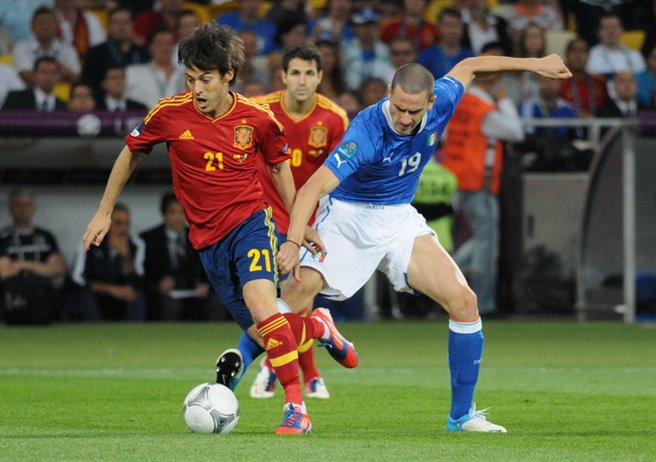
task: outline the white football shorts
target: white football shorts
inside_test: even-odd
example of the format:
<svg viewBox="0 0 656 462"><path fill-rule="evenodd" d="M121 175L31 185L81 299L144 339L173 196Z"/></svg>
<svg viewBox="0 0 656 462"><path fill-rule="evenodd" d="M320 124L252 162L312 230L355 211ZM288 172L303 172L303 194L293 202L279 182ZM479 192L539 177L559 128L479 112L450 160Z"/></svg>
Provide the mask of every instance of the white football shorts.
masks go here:
<svg viewBox="0 0 656 462"><path fill-rule="evenodd" d="M437 238L435 232L426 224L426 220L410 204L392 205L379 205L344 202L325 196L320 202L315 225L327 250L326 254L320 257L314 256L307 250L301 252L301 266L311 267L323 275L327 285L321 292L325 296L337 300L343 300L351 297L367 282L376 269L386 274L396 291L400 291L414 293L407 282L407 272L415 239L420 236L430 234Z"/></svg>

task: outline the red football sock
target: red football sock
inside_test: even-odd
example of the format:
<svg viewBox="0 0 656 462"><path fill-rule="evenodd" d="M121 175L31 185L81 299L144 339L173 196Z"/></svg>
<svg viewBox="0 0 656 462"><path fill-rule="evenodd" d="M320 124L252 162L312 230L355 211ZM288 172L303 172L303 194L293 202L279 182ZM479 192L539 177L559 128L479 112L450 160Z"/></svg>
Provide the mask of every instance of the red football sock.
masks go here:
<svg viewBox="0 0 656 462"><path fill-rule="evenodd" d="M313 379L320 377L320 374L316 367L314 360L314 342L311 341L304 344L299 343L298 351L299 353L299 365L303 374L303 379L306 384ZM308 319L312 312L312 306L301 313L302 318Z"/></svg>
<svg viewBox="0 0 656 462"><path fill-rule="evenodd" d="M286 402L290 402L299 405L303 403L300 380L298 361L297 342L287 319L281 313L276 313L255 326L263 339L263 343L268 357L285 392L286 398Z"/></svg>
<svg viewBox="0 0 656 462"><path fill-rule="evenodd" d="M299 363L303 371L305 382L317 377L320 375L314 364L314 359L312 343L313 339L318 339L322 337L325 331L325 325L318 320L300 315L285 312L284 316L287 320L293 333L299 349ZM264 365L271 370L275 370L267 356ZM305 364L304 367L301 362L302 357ZM307 314L304 311L303 315Z"/></svg>

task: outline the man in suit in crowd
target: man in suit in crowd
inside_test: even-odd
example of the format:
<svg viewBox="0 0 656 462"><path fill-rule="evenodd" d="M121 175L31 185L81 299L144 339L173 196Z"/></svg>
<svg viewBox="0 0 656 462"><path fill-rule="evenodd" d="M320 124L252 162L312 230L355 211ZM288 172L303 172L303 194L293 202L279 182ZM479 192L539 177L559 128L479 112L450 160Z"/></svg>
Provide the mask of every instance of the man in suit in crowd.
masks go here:
<svg viewBox="0 0 656 462"><path fill-rule="evenodd" d="M188 229L183 210L175 195L169 192L162 197L160 208L164 220L162 224L144 232L140 236L146 244L145 273L149 319L174 321L190 317L196 319L206 318L208 314L203 312L206 308L206 302L209 292L209 285L204 273L198 256L187 236Z"/></svg>
<svg viewBox="0 0 656 462"><path fill-rule="evenodd" d="M34 87L29 89L15 91L9 92L3 106L3 110L36 110L43 111L66 110L67 106L65 102L54 95L54 87L59 80L61 75L60 66L54 58L48 57L41 57L36 60L33 73Z"/></svg>
<svg viewBox="0 0 656 462"><path fill-rule="evenodd" d="M101 85L102 95L97 102L97 109L111 111L140 110L146 111L148 107L136 101L126 97L126 83L125 68L119 64L112 64L106 70Z"/></svg>

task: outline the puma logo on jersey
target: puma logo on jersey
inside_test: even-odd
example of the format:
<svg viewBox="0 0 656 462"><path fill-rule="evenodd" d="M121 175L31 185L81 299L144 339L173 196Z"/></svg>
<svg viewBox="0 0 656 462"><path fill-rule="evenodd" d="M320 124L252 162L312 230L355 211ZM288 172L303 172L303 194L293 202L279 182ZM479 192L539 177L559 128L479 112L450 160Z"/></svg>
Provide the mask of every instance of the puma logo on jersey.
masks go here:
<svg viewBox="0 0 656 462"><path fill-rule="evenodd" d="M348 162L345 160L341 160L339 153L336 153L335 156L335 158L337 162L337 168L341 168L340 167L342 164Z"/></svg>
<svg viewBox="0 0 656 462"><path fill-rule="evenodd" d="M179 137L179 139L186 140L192 140L195 138L189 130L185 130Z"/></svg>
<svg viewBox="0 0 656 462"><path fill-rule="evenodd" d="M392 158L394 154L394 152L392 152L386 157L384 156L382 160L384 164L385 163L392 163Z"/></svg>

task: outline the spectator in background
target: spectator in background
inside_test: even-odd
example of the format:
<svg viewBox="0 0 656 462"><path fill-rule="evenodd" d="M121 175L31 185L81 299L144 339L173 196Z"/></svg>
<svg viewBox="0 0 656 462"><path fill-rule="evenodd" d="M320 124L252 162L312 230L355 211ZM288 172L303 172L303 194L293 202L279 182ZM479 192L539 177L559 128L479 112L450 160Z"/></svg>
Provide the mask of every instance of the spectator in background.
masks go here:
<svg viewBox="0 0 656 462"><path fill-rule="evenodd" d="M12 224L0 230L0 279L2 285L6 314L5 318L8 323L49 323L58 315L53 310L59 301L54 288L61 286L61 279L66 273L65 261L61 255L56 238L50 231L33 225L33 220L36 209L34 195L26 189L17 189L9 192L9 211L12 218Z"/></svg>
<svg viewBox="0 0 656 462"><path fill-rule="evenodd" d="M505 55L511 55L513 47L511 38L508 31L507 23L503 18L492 13L487 7L487 0L464 0L461 10L462 17L465 28L463 39L463 46L470 49L476 54L480 54L485 44L492 42L496 42L501 44Z"/></svg>
<svg viewBox="0 0 656 462"><path fill-rule="evenodd" d="M388 87L388 83L381 79L376 77L370 77L363 82L360 91L360 100L363 107L367 107L378 102L380 100L387 96Z"/></svg>
<svg viewBox="0 0 656 462"><path fill-rule="evenodd" d="M656 109L656 44L652 44L651 48L647 50L645 55L647 68L636 76L636 80L638 91L637 98L639 107L647 109Z"/></svg>
<svg viewBox="0 0 656 462"><path fill-rule="evenodd" d="M31 20L36 9L43 6L52 7L54 0L2 0L0 3L0 24L7 28L14 42L30 39L31 34Z"/></svg>
<svg viewBox="0 0 656 462"><path fill-rule="evenodd" d="M277 0L272 2L272 4L265 16L266 20L273 24L276 28L279 31L287 27L290 22L300 22L307 23L308 19L306 11L306 2L299 0Z"/></svg>
<svg viewBox="0 0 656 462"><path fill-rule="evenodd" d="M455 199L456 208L462 211L472 229L472 236L454 251L453 258L466 275L478 298L479 313L488 314L497 311L496 300L499 250L500 240L498 195L500 190L503 156L503 141L522 141L524 137L521 121L513 102L507 96L501 80L494 76L475 80L463 97L447 127L448 133L443 145L443 165L457 176L458 188Z"/></svg>
<svg viewBox="0 0 656 462"><path fill-rule="evenodd" d="M576 112L580 117L586 117L593 116L599 108L603 105L607 98L606 81L602 76L596 75L591 75L586 72L586 66L589 55L589 48L587 42L581 38L574 38L567 44L565 61L573 76L568 80L562 82L561 93L561 97L568 102L573 105Z"/></svg>
<svg viewBox="0 0 656 462"><path fill-rule="evenodd" d="M2 108L9 92L23 90L25 89L25 85L23 81L12 66L0 63L0 108Z"/></svg>
<svg viewBox="0 0 656 462"><path fill-rule="evenodd" d="M197 13L194 10L186 9L181 11L177 18L176 29L176 35L177 41L171 56L172 64L177 67L183 67L178 61L178 45L182 39L192 34L196 28L201 25L201 21Z"/></svg>
<svg viewBox="0 0 656 462"><path fill-rule="evenodd" d="M462 47L464 31L464 26L461 14L458 10L451 8L446 8L439 13L438 18L438 24L441 36L440 42L420 52L418 58L418 62L428 69L436 79L440 78L446 74L451 68L464 59L474 56L473 52L469 49Z"/></svg>
<svg viewBox="0 0 656 462"><path fill-rule="evenodd" d="M5 110L35 110L42 111L67 110L66 103L54 94L54 89L56 84L59 80L61 75L59 63L53 58L49 57L41 57L36 60L32 74L32 79L34 83L34 87L21 90L8 92L3 108Z"/></svg>
<svg viewBox="0 0 656 462"><path fill-rule="evenodd" d="M520 108L520 113L523 118L577 118L577 113L573 106L560 97L561 85L560 81L541 77L538 80L538 96L525 101ZM580 129L568 127L543 127L525 126L525 133L533 136L534 139L550 140L553 142L554 138L567 139L574 139L582 137Z"/></svg>
<svg viewBox="0 0 656 462"><path fill-rule="evenodd" d="M246 82L256 79L265 86L265 93L271 84L270 65L270 60L268 55L257 55L257 42L258 38L255 32L245 29L236 33L242 40L244 44L244 49L245 61L240 71L240 81L235 86L236 91L242 92Z"/></svg>
<svg viewBox="0 0 656 462"><path fill-rule="evenodd" d="M546 39L545 30L536 24L531 22L520 32L518 47L518 56L526 58L538 58L546 55ZM518 75L518 80L522 89L523 100L529 99L537 96L538 90L537 76L529 72L523 72Z"/></svg>
<svg viewBox="0 0 656 462"><path fill-rule="evenodd" d="M406 64L416 62L417 58L417 53L411 41L406 38L398 37L392 40L389 44L390 60L394 68L397 69Z"/></svg>
<svg viewBox="0 0 656 462"><path fill-rule="evenodd" d="M148 312L148 319L172 321L190 318L197 319L207 318L207 313L204 313L209 292L209 285L197 253L193 248L188 238L188 229L183 209L173 193L165 193L161 199L160 208L164 222L158 226L143 232L140 236L145 244L145 276Z"/></svg>
<svg viewBox="0 0 656 462"><path fill-rule="evenodd" d="M81 80L92 86L96 97L100 102L102 95L101 84L108 68L114 65L120 65L124 67L134 64L140 64L148 62L150 58L148 50L134 41L134 36L132 14L128 8L119 7L110 12L108 18L108 39L103 43L89 49L85 58L81 76Z"/></svg>
<svg viewBox="0 0 656 462"><path fill-rule="evenodd" d="M184 75L184 69L171 64L171 55L176 43L175 34L166 28L152 30L149 37L148 48L152 60L148 63L131 65L126 68L126 77L127 87L126 94L127 98L134 100L148 107L154 106L161 98L174 95L185 90Z"/></svg>
<svg viewBox="0 0 656 462"><path fill-rule="evenodd" d="M183 9L183 0L159 0L159 10L147 10L140 13L135 17L134 24L135 40L141 44L148 44L151 33L156 29L166 29L175 34L177 29L178 17Z"/></svg>
<svg viewBox="0 0 656 462"><path fill-rule="evenodd" d="M355 92L346 90L337 96L336 103L346 111L350 119L352 119L362 109L362 105L357 94Z"/></svg>
<svg viewBox="0 0 656 462"><path fill-rule="evenodd" d="M81 8L78 0L55 0L53 11L58 21L59 33L59 37L63 42L74 47L78 54L80 61L83 61L88 48L98 45L106 40L106 33L105 29L96 15Z"/></svg>
<svg viewBox="0 0 656 462"><path fill-rule="evenodd" d="M439 32L436 24L425 20L423 15L427 4L427 0L403 0L404 7L402 15L389 20L384 23L380 32L380 36L383 41L389 45L394 38L406 38L411 42L415 50L422 50L432 45L438 41L439 37Z"/></svg>
<svg viewBox="0 0 656 462"><path fill-rule="evenodd" d="M241 84L241 91L239 91L242 95L248 98L253 98L267 93L267 88L262 81L256 79L253 79L245 81Z"/></svg>
<svg viewBox="0 0 656 462"><path fill-rule="evenodd" d="M345 80L348 88L357 91L365 80L370 77L378 77L390 83L394 73L394 69L389 60L389 51L386 45L378 38L379 16L376 12L370 9L356 11L352 16L352 21L355 35L354 39L344 43L343 49L345 61Z"/></svg>
<svg viewBox="0 0 656 462"><path fill-rule="evenodd" d="M284 50L291 46L297 45L306 41L307 33L307 25L303 20L297 19L293 19L288 23L284 29L278 30L275 36L275 41L277 46L276 50L269 54L269 62L271 67L278 69L282 69L282 59Z"/></svg>
<svg viewBox="0 0 656 462"><path fill-rule="evenodd" d="M87 253L80 247L71 276L74 282L83 288L85 294L84 301L85 305L81 308L87 320L100 321L104 320L121 321L141 321L145 319L145 304L142 286L144 271L145 246L142 240L130 235L130 211L124 204L116 204L111 215L111 224L108 234L99 246L93 246Z"/></svg>
<svg viewBox="0 0 656 462"><path fill-rule="evenodd" d="M272 52L276 49L275 38L277 30L275 25L260 16L260 11L263 3L262 0L243 0L239 2L238 11L226 13L219 16L216 19L217 24L229 25L236 33L246 29L255 32L258 38L257 43L257 51L259 55L266 55Z"/></svg>
<svg viewBox="0 0 656 462"><path fill-rule="evenodd" d="M628 9L635 6L625 0L572 0L570 3L570 10L574 13L576 22L576 30L578 37L583 38L591 46L596 45L598 40L598 28L601 17L608 13L612 13L616 14L620 17L624 17Z"/></svg>
<svg viewBox="0 0 656 462"><path fill-rule="evenodd" d="M68 111L87 112L93 111L96 107L96 104L92 89L88 84L81 82L76 82L71 86L69 94L68 107Z"/></svg>
<svg viewBox="0 0 656 462"><path fill-rule="evenodd" d="M317 91L330 99L334 101L345 89L344 75L339 43L332 40L326 40L322 39L315 43L321 54L323 73L323 78L319 86Z"/></svg>
<svg viewBox="0 0 656 462"><path fill-rule="evenodd" d="M125 72L125 68L117 63L107 68L105 72L105 76L101 84L102 95L97 102L97 109L111 111L124 111L128 110L133 111L147 111L146 106L134 100L127 98L126 93L127 86Z"/></svg>
<svg viewBox="0 0 656 462"><path fill-rule="evenodd" d="M625 71L616 72L615 78L613 79L614 93L596 113L597 117L612 118L627 118L636 117L638 108L637 99L637 87L635 77L631 72Z"/></svg>
<svg viewBox="0 0 656 462"><path fill-rule="evenodd" d="M591 48L586 70L591 74L603 74L607 77L609 88L608 87L609 94L613 94L610 85L615 73L622 71L628 71L634 74L641 72L646 68L645 62L642 56L638 51L630 49L621 43L621 38L624 31L620 17L614 14L608 14L601 17L599 24L598 35L600 43Z"/></svg>
<svg viewBox="0 0 656 462"><path fill-rule="evenodd" d="M325 40L331 41L335 43L341 43L354 39L354 33L350 23L352 6L352 1L348 0L327 0L327 9L314 20L309 23L310 36L309 40L315 42Z"/></svg>
<svg viewBox="0 0 656 462"><path fill-rule="evenodd" d="M507 22L514 42L518 43L521 31L530 23L534 23L546 30L562 30L564 24L560 7L557 0L516 0L515 2L502 10L501 14Z"/></svg>
<svg viewBox="0 0 656 462"><path fill-rule="evenodd" d="M52 10L47 7L40 7L35 10L32 19L32 35L27 39L17 42L13 51L13 65L23 80L29 85L34 84L32 74L35 62L38 58L47 56L53 58L61 67L60 78L67 82L75 82L78 78L80 71L80 62L76 50L71 46L57 39L57 20Z"/></svg>

